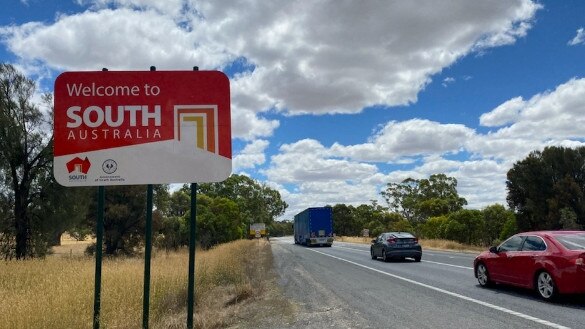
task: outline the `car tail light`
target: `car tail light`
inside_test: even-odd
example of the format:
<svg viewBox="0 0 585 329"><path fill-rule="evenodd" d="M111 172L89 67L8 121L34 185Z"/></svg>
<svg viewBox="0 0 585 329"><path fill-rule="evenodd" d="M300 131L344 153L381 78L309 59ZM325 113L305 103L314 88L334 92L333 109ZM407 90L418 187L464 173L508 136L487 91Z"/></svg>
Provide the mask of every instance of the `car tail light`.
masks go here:
<svg viewBox="0 0 585 329"><path fill-rule="evenodd" d="M388 238L387 241L389 244L395 244L396 242L396 238L390 237L392 238Z"/></svg>
<svg viewBox="0 0 585 329"><path fill-rule="evenodd" d="M418 243L419 242L418 238L414 238L414 243Z"/></svg>

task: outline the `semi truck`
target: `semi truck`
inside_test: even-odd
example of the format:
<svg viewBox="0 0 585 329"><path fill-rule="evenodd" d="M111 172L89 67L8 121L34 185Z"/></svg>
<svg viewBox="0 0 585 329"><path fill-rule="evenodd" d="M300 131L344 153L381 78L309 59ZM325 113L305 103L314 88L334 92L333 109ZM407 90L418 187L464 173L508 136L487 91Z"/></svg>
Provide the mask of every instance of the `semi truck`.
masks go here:
<svg viewBox="0 0 585 329"><path fill-rule="evenodd" d="M332 207L313 207L306 209L294 216L294 222L293 226L294 230L294 238L295 244L300 244L308 246L324 246L331 247L333 242L333 232Z"/></svg>
<svg viewBox="0 0 585 329"><path fill-rule="evenodd" d="M265 223L252 223L254 224L250 224L248 238L250 239L259 238L263 238L267 236L267 232Z"/></svg>

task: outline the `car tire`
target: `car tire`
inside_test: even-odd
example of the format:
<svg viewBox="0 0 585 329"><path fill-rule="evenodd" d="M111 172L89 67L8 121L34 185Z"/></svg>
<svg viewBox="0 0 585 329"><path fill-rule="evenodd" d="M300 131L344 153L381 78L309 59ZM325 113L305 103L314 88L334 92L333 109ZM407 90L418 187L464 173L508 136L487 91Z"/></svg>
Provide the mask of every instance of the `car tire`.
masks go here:
<svg viewBox="0 0 585 329"><path fill-rule="evenodd" d="M414 258L415 262L421 262L421 256L417 256L415 257Z"/></svg>
<svg viewBox="0 0 585 329"><path fill-rule="evenodd" d="M476 267L475 272L479 285L483 287L488 287L492 285L492 282L490 278L488 270L484 263L479 263Z"/></svg>
<svg viewBox="0 0 585 329"><path fill-rule="evenodd" d="M376 257L375 255L372 247L370 250L371 255L371 259L375 260L377 259L377 255Z"/></svg>
<svg viewBox="0 0 585 329"><path fill-rule="evenodd" d="M546 271L542 271L537 274L535 281L535 285L536 291L541 298L545 300L553 300L557 295L557 288L551 275Z"/></svg>
<svg viewBox="0 0 585 329"><path fill-rule="evenodd" d="M382 255L382 259L384 262L388 262L389 259L388 258L386 254L386 252L387 251L383 250Z"/></svg>

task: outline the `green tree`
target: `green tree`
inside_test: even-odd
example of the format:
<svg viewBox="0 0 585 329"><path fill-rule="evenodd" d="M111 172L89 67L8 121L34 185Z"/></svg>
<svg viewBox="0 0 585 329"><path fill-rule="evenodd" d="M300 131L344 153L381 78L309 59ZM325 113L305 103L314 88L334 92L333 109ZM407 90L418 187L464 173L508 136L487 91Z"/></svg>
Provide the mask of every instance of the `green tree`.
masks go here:
<svg viewBox="0 0 585 329"><path fill-rule="evenodd" d="M33 244L34 240L43 234L34 227L33 210L39 207L39 198L44 187L40 183L42 176L51 171L52 157L52 137L50 133L50 120L31 100L35 92L35 83L17 71L13 66L6 64L0 64L0 176L2 180L0 188L2 206L4 212L2 220L6 222L2 226L3 230L0 234L5 245L1 249L5 258L15 257L19 259L44 254L48 244ZM50 101L50 97L45 97L46 102Z"/></svg>
<svg viewBox="0 0 585 329"><path fill-rule="evenodd" d="M500 234L499 240L502 241L517 233L519 231L517 225L516 221L516 217L514 217L508 220L504 225Z"/></svg>
<svg viewBox="0 0 585 329"><path fill-rule="evenodd" d="M287 220L283 220L285 221L275 221L269 226L268 227L268 231L271 237L276 236L281 236L292 235L294 234L292 226L293 225L293 221Z"/></svg>
<svg viewBox="0 0 585 329"><path fill-rule="evenodd" d="M364 227L358 222L354 213L356 208L350 205L341 204L337 204L332 207L333 230L336 235L343 236L356 236Z"/></svg>
<svg viewBox="0 0 585 329"><path fill-rule="evenodd" d="M457 181L454 177L449 177L443 174L435 174L426 179L416 180L409 177L400 183L388 183L386 190L381 192L382 196L386 199L391 211L397 212L412 223L416 223L425 222L428 218L447 214L461 209L467 202L464 198L460 197L456 189L457 185Z"/></svg>
<svg viewBox="0 0 585 329"><path fill-rule="evenodd" d="M427 221L420 226L421 237L427 239L441 239L445 238L445 235L443 229L448 221L446 214L442 216L430 217Z"/></svg>
<svg viewBox="0 0 585 329"><path fill-rule="evenodd" d="M575 224L582 228L585 224L585 146L575 149L560 147L547 147L542 152L534 151L525 159L514 164L507 174L507 184L508 192L507 201L510 208L517 213L517 228L522 231L548 229L563 229L563 214L570 210L574 215Z"/></svg>
<svg viewBox="0 0 585 329"><path fill-rule="evenodd" d="M493 244L499 240L501 234L505 224L509 221L515 217L514 213L512 211L508 210L502 205L498 204L494 204L489 206L482 210L482 212L485 228L484 227L485 236L483 240L489 244Z"/></svg>
<svg viewBox="0 0 585 329"><path fill-rule="evenodd" d="M445 234L446 239L454 240L461 243L472 244L479 244L484 243L484 225L482 212L478 210L473 210L463 209L449 214Z"/></svg>
<svg viewBox="0 0 585 329"><path fill-rule="evenodd" d="M288 206L287 203L282 200L279 192L246 176L234 174L222 182L216 183L207 183L198 185L198 191L207 196L213 198L226 198L235 202L238 206L242 220L247 225L253 223L263 223L269 225L277 218L283 214Z"/></svg>
<svg viewBox="0 0 585 329"><path fill-rule="evenodd" d="M388 230L390 231L401 232L409 232L413 233L414 232L414 228L410 222L406 220L402 219L391 224Z"/></svg>
<svg viewBox="0 0 585 329"><path fill-rule="evenodd" d="M169 206L169 215L174 216L184 216L190 209L191 204L190 191L190 186L184 184L182 188L172 193L170 197Z"/></svg>
<svg viewBox="0 0 585 329"><path fill-rule="evenodd" d="M146 214L146 201L147 187L140 185L129 185L127 186L110 186L105 189L104 238L104 251L106 255L120 255L118 254L130 255L134 254L144 241ZM163 216L158 206L157 202L166 198L160 194L168 193L163 185L153 186L153 200L155 209L153 212L153 232L159 231ZM97 211L97 193L94 193L88 212L88 226L95 227Z"/></svg>
<svg viewBox="0 0 585 329"><path fill-rule="evenodd" d="M229 199L221 197L214 198L204 195L197 196L197 240L202 248L207 249L217 244L223 243L242 238L244 235L245 227L242 222L241 214L236 203Z"/></svg>

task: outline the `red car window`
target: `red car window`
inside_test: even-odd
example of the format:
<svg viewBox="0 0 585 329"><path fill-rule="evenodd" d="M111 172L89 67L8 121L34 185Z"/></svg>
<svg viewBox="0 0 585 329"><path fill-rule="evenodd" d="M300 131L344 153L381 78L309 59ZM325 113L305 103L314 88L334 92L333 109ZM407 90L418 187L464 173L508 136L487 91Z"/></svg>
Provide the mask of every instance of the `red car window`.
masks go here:
<svg viewBox="0 0 585 329"><path fill-rule="evenodd" d="M523 246L522 247L522 251L542 251L546 250L546 245L542 238L541 238L537 236L528 236L524 242Z"/></svg>
<svg viewBox="0 0 585 329"><path fill-rule="evenodd" d="M498 248L498 250L502 252L509 251L519 251L521 247L524 240L524 236L513 236L501 244Z"/></svg>

